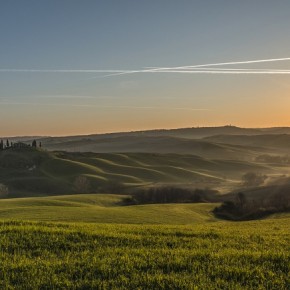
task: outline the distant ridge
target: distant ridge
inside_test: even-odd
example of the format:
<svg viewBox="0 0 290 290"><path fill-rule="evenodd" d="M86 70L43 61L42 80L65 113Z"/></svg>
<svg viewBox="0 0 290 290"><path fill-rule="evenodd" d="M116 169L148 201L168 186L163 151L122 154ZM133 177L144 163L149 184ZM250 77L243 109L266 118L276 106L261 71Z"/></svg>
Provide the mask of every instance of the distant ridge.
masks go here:
<svg viewBox="0 0 290 290"><path fill-rule="evenodd" d="M275 148L286 149L290 149L290 134L269 134L267 133L268 134L256 135L217 135L206 137L203 140L205 141L219 143L234 145L249 146L260 147ZM281 131L276 131L279 132Z"/></svg>
<svg viewBox="0 0 290 290"><path fill-rule="evenodd" d="M256 128L244 128L228 125L229 126L211 127L199 127L172 129L161 129L142 131L123 132L99 134L70 136L56 137L33 137L37 142L41 142L44 148L48 150L57 150L81 152L101 152L105 153L116 152L140 152L192 154L213 158L232 158L236 155L243 159L258 152L264 152L263 147L274 148L290 148L290 127ZM13 142L20 141L30 143L32 137L13 137L8 139ZM223 144L227 145L225 148Z"/></svg>
<svg viewBox="0 0 290 290"><path fill-rule="evenodd" d="M24 141L25 140L37 139L48 140L57 140L61 141L78 139L80 140L84 138L96 139L106 137L135 136L170 136L197 139L217 135L251 135L274 134L290 134L290 127L280 127L258 128L244 128L231 125L224 125L226 126L206 127L190 127L170 129L154 129L150 130L130 131L121 132L105 133L93 134L79 135L57 136L16 136L10 137L0 136L3 139L20 140Z"/></svg>

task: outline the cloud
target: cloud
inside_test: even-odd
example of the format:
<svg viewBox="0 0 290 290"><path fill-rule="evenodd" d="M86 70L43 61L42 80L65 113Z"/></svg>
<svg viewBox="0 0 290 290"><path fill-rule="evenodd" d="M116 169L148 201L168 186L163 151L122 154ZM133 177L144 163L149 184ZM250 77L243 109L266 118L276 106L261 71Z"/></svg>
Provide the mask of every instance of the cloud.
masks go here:
<svg viewBox="0 0 290 290"><path fill-rule="evenodd" d="M166 110L175 110L196 111L208 111L211 109L201 108L181 107L172 107L144 106L121 106L115 105L117 106L109 105L103 105L83 104L70 104L64 103L60 104L52 103L46 103L26 102L1 102L0 100L0 105L2 106L6 105L7 106L59 106L72 107L76 107L83 108L81 107L90 108L101 108L122 109L135 109Z"/></svg>
<svg viewBox="0 0 290 290"><path fill-rule="evenodd" d="M44 96L40 96L40 98L44 98L61 99L92 99L96 98L96 97L84 95L46 95Z"/></svg>
<svg viewBox="0 0 290 290"><path fill-rule="evenodd" d="M122 106L100 105L102 106L96 105L80 105L76 104L71 106L80 107L87 107L106 108L113 108L120 109L124 108L129 109L146 109L163 110L161 109L170 110L180 110L199 111L209 111L209 109L199 108L181 107L170 107L146 106Z"/></svg>

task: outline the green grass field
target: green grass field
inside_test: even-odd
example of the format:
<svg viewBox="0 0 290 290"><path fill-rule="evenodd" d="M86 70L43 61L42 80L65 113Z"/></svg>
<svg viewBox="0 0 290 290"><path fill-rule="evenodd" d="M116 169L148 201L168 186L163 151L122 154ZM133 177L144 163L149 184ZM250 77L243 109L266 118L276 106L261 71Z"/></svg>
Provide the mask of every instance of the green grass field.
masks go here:
<svg viewBox="0 0 290 290"><path fill-rule="evenodd" d="M198 223L186 226L178 225L122 225L110 224L21 222L13 221L4 221L0 223L0 285L1 289L277 289L281 290L290 288L290 246L289 218L282 218L278 220L270 219L257 222L236 223L222 222Z"/></svg>
<svg viewBox="0 0 290 290"><path fill-rule="evenodd" d="M290 289L290 233L289 228L290 214L279 214L260 221L244 222L225 222L214 218L211 212L215 204L179 204L132 206L121 206L124 196L99 194L78 195L35 198L25 198L0 200L0 289L7 289Z"/></svg>

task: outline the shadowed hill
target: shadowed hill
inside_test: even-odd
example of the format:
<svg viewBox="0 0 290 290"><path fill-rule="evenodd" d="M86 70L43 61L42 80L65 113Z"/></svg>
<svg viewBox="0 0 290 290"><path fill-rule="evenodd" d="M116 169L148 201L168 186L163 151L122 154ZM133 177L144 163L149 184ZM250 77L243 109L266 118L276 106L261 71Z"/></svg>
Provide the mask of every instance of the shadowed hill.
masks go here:
<svg viewBox="0 0 290 290"><path fill-rule="evenodd" d="M85 153L51 152L31 148L22 150L5 150L0 152L0 183L9 187L9 196L27 196L95 192L107 192L118 193L125 192L131 188L159 184L165 184L200 187L222 187L226 184L235 184L245 172L252 171L267 173L276 172L275 168L255 163L244 161L208 159L192 155L140 153Z"/></svg>

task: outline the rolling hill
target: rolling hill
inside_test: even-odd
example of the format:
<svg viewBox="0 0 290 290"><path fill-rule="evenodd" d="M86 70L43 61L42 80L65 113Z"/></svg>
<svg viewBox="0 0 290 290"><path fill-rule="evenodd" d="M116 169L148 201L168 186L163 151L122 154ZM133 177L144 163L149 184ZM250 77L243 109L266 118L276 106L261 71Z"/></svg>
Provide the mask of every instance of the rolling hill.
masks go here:
<svg viewBox="0 0 290 290"><path fill-rule="evenodd" d="M212 211L218 204L214 203L168 204L157 204L141 205L125 206L122 201L127 197L123 195L101 194L83 194L79 195L54 196L46 197L31 197L12 199L4 199L0 200L0 220L22 220L60 222L82 222L128 224L162 224L171 225L201 224L221 221L214 216ZM290 214L285 213L283 214L277 214L268 217L269 219L276 218L289 218Z"/></svg>
<svg viewBox="0 0 290 290"><path fill-rule="evenodd" d="M125 196L123 195L97 194L83 194L81 195L73 195L49 197L27 198L8 199L0 200L0 220L12 219L25 220L68 222L83 222L106 223L141 224L190 224L216 220L211 212L215 205L213 204L183 204L149 205L125 206L121 204Z"/></svg>
<svg viewBox="0 0 290 290"><path fill-rule="evenodd" d="M181 186L222 188L226 186L234 186L239 184L241 176L246 172L252 171L270 174L287 173L289 168L279 168L253 162L234 160L209 159L193 155L177 154L133 153L87 153L51 152L30 148L24 149L11 149L0 151L0 182L9 187L9 197L25 196L80 193L93 192L124 193L133 188L144 186L167 184Z"/></svg>
<svg viewBox="0 0 290 290"><path fill-rule="evenodd" d="M250 160L262 152L268 152L261 147L246 146L222 144L205 140L188 139L184 138L163 136L118 136L120 137L108 138L109 137L101 138L96 140L88 138L77 140L68 141L51 144L47 143L43 143L43 146L48 150L55 151L84 152L111 153L126 153L130 152L145 153L160 153L164 154L168 153L189 154L201 156L206 158L223 159L235 159Z"/></svg>
<svg viewBox="0 0 290 290"><path fill-rule="evenodd" d="M86 151L85 147L87 142L98 143L95 141L100 141L109 143L109 139L115 139L116 141L126 139L134 141L139 139L141 143L147 136L149 139L155 137L167 137L189 139L199 139L219 135L227 135L231 136L240 135L248 136L257 135L273 135L290 134L290 127L258 128L241 128L234 126L222 126L220 127L197 127L173 129L162 129L142 131L124 132L100 134L82 135L75 136L53 137L31 136L9 137L13 142L20 141L31 143L31 140L36 139L42 142L45 147L54 150L66 150L66 145L71 151L70 147L78 147L78 149L84 146L84 148L80 151ZM7 137L1 137L1 139L7 139Z"/></svg>
<svg viewBox="0 0 290 290"><path fill-rule="evenodd" d="M202 140L209 142L213 142L223 144L228 144L235 145L248 146L261 147L266 148L272 150L280 150L280 152L290 152L290 135L286 134L264 134L260 135L219 135L207 137Z"/></svg>
<svg viewBox="0 0 290 290"><path fill-rule="evenodd" d="M128 137L132 136L139 137L141 136L146 137L165 137L163 136L172 137L194 139L199 139L212 136L219 135L249 135L280 134L290 134L290 127L257 128L242 128L234 126L220 126L216 127L193 127L189 128L167 129L160 129L140 131L123 132L109 133L98 134L84 135L70 136L58 137L33 137L39 139L41 138L44 143L54 143L70 141L74 141L83 139L87 139L96 140L105 138ZM25 140L27 138L31 141L31 137L21 137L21 140Z"/></svg>

